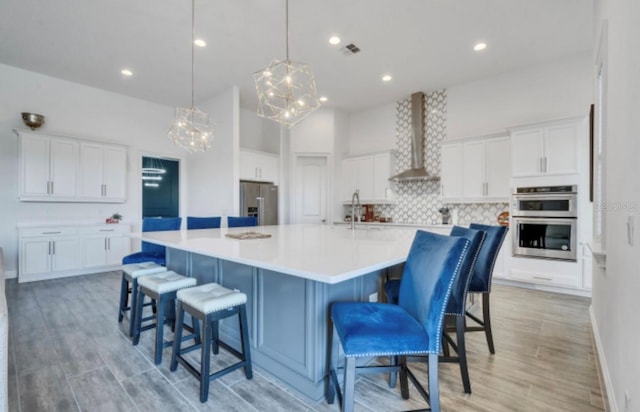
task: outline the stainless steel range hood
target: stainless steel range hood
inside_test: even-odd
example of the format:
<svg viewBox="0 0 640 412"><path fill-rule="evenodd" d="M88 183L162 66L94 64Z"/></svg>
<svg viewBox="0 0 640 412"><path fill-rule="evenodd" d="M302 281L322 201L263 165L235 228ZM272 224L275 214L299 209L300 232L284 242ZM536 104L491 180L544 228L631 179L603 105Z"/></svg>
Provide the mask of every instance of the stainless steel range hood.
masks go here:
<svg viewBox="0 0 640 412"><path fill-rule="evenodd" d="M439 177L428 174L424 161L424 138L425 122L424 111L424 93L418 92L411 95L411 169L405 171L389 178L389 181L397 182L414 181L439 181Z"/></svg>

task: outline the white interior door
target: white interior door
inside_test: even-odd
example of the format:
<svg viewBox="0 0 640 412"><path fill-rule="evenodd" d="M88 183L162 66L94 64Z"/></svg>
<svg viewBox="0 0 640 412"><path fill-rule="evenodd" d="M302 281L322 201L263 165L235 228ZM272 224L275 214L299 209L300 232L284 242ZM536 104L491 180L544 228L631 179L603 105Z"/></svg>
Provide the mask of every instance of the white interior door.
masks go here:
<svg viewBox="0 0 640 412"><path fill-rule="evenodd" d="M294 181L295 183L295 192L294 196L295 202L294 223L313 223L317 224L326 223L327 215L327 206L328 176L327 157L318 156L298 156L296 161Z"/></svg>

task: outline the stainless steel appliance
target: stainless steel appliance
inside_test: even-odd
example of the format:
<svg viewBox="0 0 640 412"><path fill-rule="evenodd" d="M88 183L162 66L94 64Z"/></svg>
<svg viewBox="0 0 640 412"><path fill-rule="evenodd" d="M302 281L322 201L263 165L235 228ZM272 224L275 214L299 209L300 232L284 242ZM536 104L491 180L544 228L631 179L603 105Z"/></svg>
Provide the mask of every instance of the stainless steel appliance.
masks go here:
<svg viewBox="0 0 640 412"><path fill-rule="evenodd" d="M512 222L514 230L512 240L513 245L512 250L514 256L521 256L554 259L570 260L577 261L577 186L557 186L517 188L516 192L512 197Z"/></svg>
<svg viewBox="0 0 640 412"><path fill-rule="evenodd" d="M252 216L258 218L258 225L278 225L278 186L268 183L261 183L240 181L240 212L241 216Z"/></svg>

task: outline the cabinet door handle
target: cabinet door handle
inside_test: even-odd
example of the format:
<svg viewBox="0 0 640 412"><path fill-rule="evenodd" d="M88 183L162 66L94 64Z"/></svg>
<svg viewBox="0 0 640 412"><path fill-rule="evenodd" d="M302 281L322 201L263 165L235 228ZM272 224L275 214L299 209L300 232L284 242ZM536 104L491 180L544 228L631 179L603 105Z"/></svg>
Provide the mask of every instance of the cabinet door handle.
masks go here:
<svg viewBox="0 0 640 412"><path fill-rule="evenodd" d="M104 241L104 249L107 250L107 239L105 236Z"/></svg>
<svg viewBox="0 0 640 412"><path fill-rule="evenodd" d="M107 189L108 191L107 187L107 184L104 184L104 196L107 197Z"/></svg>
<svg viewBox="0 0 640 412"><path fill-rule="evenodd" d="M49 255L53 254L51 252L51 246L52 242L50 240L48 243L48 255Z"/></svg>
<svg viewBox="0 0 640 412"><path fill-rule="evenodd" d="M553 279L552 278L536 276L533 276L533 279L540 280L549 281L553 281Z"/></svg>
<svg viewBox="0 0 640 412"><path fill-rule="evenodd" d="M100 232L112 232L115 230L113 229L101 229Z"/></svg>
<svg viewBox="0 0 640 412"><path fill-rule="evenodd" d="M50 194L52 194L53 196L54 192L54 181L51 181L51 190Z"/></svg>
<svg viewBox="0 0 640 412"><path fill-rule="evenodd" d="M52 254L55 255L56 253L56 242L54 241L50 242L52 243Z"/></svg>
<svg viewBox="0 0 640 412"><path fill-rule="evenodd" d="M548 172L547 167L547 158L545 155L544 160L544 172L546 173Z"/></svg>
<svg viewBox="0 0 640 412"><path fill-rule="evenodd" d="M542 161L543 163L543 159L541 156L539 159L539 171L541 174L544 170L543 169Z"/></svg>
<svg viewBox="0 0 640 412"><path fill-rule="evenodd" d="M41 234L45 235L60 234L62 233L60 231L56 231L54 232L42 232Z"/></svg>

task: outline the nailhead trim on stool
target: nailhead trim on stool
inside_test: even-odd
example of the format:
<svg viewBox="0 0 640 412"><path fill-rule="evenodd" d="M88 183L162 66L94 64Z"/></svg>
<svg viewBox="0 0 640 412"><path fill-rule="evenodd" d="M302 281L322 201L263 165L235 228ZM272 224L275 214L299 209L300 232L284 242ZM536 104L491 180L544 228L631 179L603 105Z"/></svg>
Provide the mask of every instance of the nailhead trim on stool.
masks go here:
<svg viewBox="0 0 640 412"><path fill-rule="evenodd" d="M137 278L140 276L153 274L167 271L166 267L160 265L154 262L143 262L141 263L126 264L122 266L122 275L119 310L118 323L122 322L125 312L129 310L130 311L129 322L129 337L133 336L134 324L135 324L133 314L135 313L137 294ZM131 291L131 306L127 306L129 293Z"/></svg>
<svg viewBox="0 0 640 412"><path fill-rule="evenodd" d="M188 371L200 381L200 402L207 402L210 379L214 380L244 366L246 378L252 380L252 369L246 310L246 295L238 291L225 288L215 283L211 283L195 287L183 289L177 292L177 311L178 315L170 369L175 371L179 362ZM238 314L241 346L241 353L219 339L219 333L218 328L220 320ZM183 324L185 311L193 317L203 322L203 331L202 342L198 342L190 347L181 348ZM211 348L214 354L218 354L220 346L236 356L240 361L212 374L209 373ZM201 349L201 361L199 372L183 355L195 349ZM194 320L194 325L200 323Z"/></svg>
<svg viewBox="0 0 640 412"><path fill-rule="evenodd" d="M165 272L148 276L141 276L138 280L138 295L136 309L135 324L133 340L134 345L138 345L141 332L156 327L155 350L155 355L154 360L156 365L160 364L162 360L162 349L170 346L173 342L165 342L163 337L165 318L169 315L168 319L172 320L175 315L173 311L167 312L170 308L174 308L172 304L176 297L176 294L180 289L196 285L196 279L183 276L171 271ZM157 303L157 309L155 319L155 324L142 326L142 322L150 318L142 319L143 300L145 295L155 299ZM194 324L196 342L199 342L199 331ZM184 338L191 339L192 335Z"/></svg>

